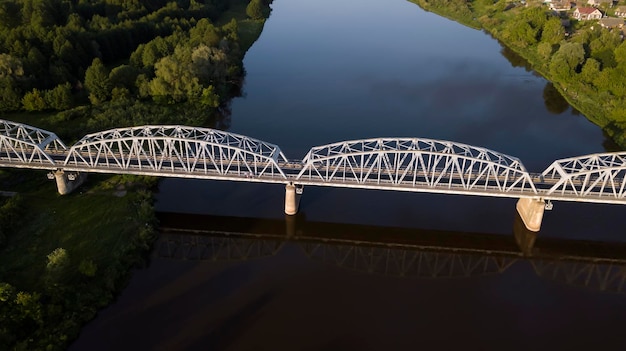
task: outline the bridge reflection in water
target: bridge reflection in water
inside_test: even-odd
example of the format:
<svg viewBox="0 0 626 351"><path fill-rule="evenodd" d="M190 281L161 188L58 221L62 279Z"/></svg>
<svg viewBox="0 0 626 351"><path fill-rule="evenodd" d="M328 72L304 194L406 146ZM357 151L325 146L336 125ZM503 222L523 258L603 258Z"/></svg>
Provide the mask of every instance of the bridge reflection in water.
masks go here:
<svg viewBox="0 0 626 351"><path fill-rule="evenodd" d="M307 222L304 216L287 216L285 221L264 219L166 213L159 213L162 234L157 246L156 255L161 258L184 260L238 261L275 256L289 243L299 246L307 257L313 260L360 272L407 278L459 278L503 273L514 265L530 264L539 277L563 283L590 288L600 291L626 293L626 243L604 242L543 238L536 239L536 233L529 231L517 215L513 226L514 238L509 235L472 233L315 222Z"/></svg>

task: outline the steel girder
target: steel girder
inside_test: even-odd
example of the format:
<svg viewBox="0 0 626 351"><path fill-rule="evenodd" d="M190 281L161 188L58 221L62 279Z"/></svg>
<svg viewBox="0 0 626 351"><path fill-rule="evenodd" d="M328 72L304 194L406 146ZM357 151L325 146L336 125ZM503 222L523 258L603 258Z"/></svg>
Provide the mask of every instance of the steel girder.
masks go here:
<svg viewBox="0 0 626 351"><path fill-rule="evenodd" d="M519 159L484 148L447 141L417 138L378 138L340 142L312 148L302 161L303 167L297 179L318 180L325 182L388 185L408 188L422 187L455 190L462 192L469 192L475 190L483 192L487 190L500 193L521 192L528 194L536 194L535 186L530 176Z"/></svg>
<svg viewBox="0 0 626 351"><path fill-rule="evenodd" d="M617 199L626 200L626 184L625 180L626 172L626 152L619 152L617 153L602 153L562 159L553 162L542 174L543 177L558 179L554 185L546 192L546 195L558 194L579 197L606 197Z"/></svg>
<svg viewBox="0 0 626 351"><path fill-rule="evenodd" d="M87 135L70 148L63 166L135 171L152 172L156 175L189 174L210 174L244 176L257 176L269 175L273 177L286 178L278 163L288 161L278 146L245 136L206 128L179 126L144 126L119 129L114 129Z"/></svg>
<svg viewBox="0 0 626 351"><path fill-rule="evenodd" d="M52 167L55 163L49 154L63 152L68 148L65 145L54 133L27 125L0 119L0 160L18 164L38 164L50 164Z"/></svg>

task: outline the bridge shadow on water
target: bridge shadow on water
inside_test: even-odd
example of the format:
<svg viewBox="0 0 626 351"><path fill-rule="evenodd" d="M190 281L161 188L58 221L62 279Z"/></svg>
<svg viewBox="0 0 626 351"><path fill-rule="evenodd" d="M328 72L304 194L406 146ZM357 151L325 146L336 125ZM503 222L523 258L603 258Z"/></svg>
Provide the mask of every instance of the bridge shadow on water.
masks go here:
<svg viewBox="0 0 626 351"><path fill-rule="evenodd" d="M162 234L155 250L157 257L178 260L239 261L275 256L286 246L297 246L311 260L359 272L404 278L434 279L439 278L460 278L503 273L513 266L528 264L539 277L566 284L580 286L599 291L626 293L626 243L547 238L527 230L519 216L515 217L511 234L493 234L332 223L306 221L306 215L288 216L283 220L188 214L162 212L158 214Z"/></svg>

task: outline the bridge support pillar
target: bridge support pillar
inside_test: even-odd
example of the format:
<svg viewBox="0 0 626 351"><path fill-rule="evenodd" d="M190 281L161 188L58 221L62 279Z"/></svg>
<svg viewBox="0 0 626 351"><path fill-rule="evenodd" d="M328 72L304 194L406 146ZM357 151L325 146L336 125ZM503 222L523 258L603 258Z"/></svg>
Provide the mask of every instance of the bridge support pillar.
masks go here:
<svg viewBox="0 0 626 351"><path fill-rule="evenodd" d="M56 181L58 193L61 195L65 195L70 193L83 183L87 175L76 172L66 173L60 169L53 172L52 175Z"/></svg>
<svg viewBox="0 0 626 351"><path fill-rule="evenodd" d="M303 189L302 186L296 185L292 183L286 184L285 203L285 214L289 215L293 215L297 214L299 207L300 198Z"/></svg>
<svg viewBox="0 0 626 351"><path fill-rule="evenodd" d="M516 204L516 208L523 222L527 229L534 232L538 232L540 229L545 208L545 202L543 199L529 198L520 198Z"/></svg>

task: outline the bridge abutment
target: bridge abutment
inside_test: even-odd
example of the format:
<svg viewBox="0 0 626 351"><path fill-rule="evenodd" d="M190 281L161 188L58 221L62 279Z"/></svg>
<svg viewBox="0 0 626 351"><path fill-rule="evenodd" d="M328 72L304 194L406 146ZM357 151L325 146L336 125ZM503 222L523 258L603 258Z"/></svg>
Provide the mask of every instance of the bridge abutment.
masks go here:
<svg viewBox="0 0 626 351"><path fill-rule="evenodd" d="M534 232L538 232L540 229L545 208L545 202L543 199L531 198L520 198L516 204L516 208L523 222L527 229Z"/></svg>
<svg viewBox="0 0 626 351"><path fill-rule="evenodd" d="M296 185L292 183L288 183L285 188L286 192L285 193L285 214L289 215L293 215L297 214L299 207L300 198L302 193L303 187L299 185Z"/></svg>
<svg viewBox="0 0 626 351"><path fill-rule="evenodd" d="M60 169L53 172L53 176L56 181L58 193L61 195L65 195L70 193L83 183L86 178L86 174L77 172L67 173Z"/></svg>

